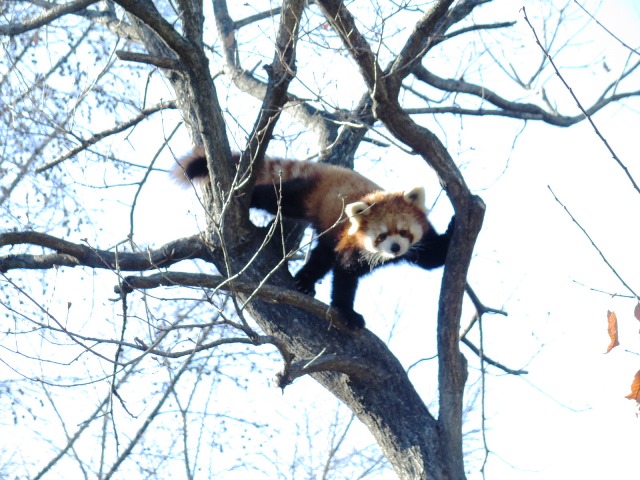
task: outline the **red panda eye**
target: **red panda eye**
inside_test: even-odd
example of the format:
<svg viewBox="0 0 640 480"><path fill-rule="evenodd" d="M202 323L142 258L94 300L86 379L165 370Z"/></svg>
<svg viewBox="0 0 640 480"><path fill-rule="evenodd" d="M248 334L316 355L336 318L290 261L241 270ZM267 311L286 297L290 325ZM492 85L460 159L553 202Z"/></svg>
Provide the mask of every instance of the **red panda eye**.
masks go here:
<svg viewBox="0 0 640 480"><path fill-rule="evenodd" d="M400 229L399 234L402 238L408 238L410 235L408 230L401 230Z"/></svg>
<svg viewBox="0 0 640 480"><path fill-rule="evenodd" d="M382 243L387 238L388 234L384 233L383 234L379 234L376 238L376 244Z"/></svg>

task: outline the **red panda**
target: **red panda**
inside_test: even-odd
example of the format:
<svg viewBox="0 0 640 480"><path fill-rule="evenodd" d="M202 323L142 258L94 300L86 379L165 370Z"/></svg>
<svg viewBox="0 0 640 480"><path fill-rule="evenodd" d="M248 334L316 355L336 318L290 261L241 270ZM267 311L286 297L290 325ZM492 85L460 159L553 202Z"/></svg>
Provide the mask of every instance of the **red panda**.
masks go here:
<svg viewBox="0 0 640 480"><path fill-rule="evenodd" d="M317 245L312 251L307 262L294 277L297 289L306 294L315 295L315 284L333 269L332 307L338 309L346 325L353 329L363 328L365 324L363 317L353 309L359 278L378 266L405 259L429 270L444 265L454 224L452 220L445 234L438 235L426 218L425 193L421 186L404 192L385 192L372 181L352 170L327 164L296 161L267 157L258 173L250 205L274 214L279 210L284 217L307 220L318 234ZM181 182L209 179L206 160L202 147L197 147L193 152L180 160L172 173ZM240 154L233 154L237 161Z"/></svg>

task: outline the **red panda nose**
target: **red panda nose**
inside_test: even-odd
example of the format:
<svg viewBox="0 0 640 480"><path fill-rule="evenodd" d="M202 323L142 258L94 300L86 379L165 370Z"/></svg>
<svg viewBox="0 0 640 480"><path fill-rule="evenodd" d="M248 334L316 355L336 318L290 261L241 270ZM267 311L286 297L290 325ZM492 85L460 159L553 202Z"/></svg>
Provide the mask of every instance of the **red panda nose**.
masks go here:
<svg viewBox="0 0 640 480"><path fill-rule="evenodd" d="M390 249L392 253L396 254L400 251L401 247L398 243L394 243L390 245Z"/></svg>

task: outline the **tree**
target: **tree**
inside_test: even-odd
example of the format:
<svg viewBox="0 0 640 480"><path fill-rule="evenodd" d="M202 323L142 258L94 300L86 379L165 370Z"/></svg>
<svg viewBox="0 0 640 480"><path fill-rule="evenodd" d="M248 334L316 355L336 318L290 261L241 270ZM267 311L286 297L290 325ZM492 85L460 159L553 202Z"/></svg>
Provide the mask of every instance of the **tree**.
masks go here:
<svg viewBox="0 0 640 480"><path fill-rule="evenodd" d="M81 458L77 441L85 429L118 403L131 410L123 395L143 363L156 356L167 362L167 381L151 414L123 449L116 434L112 451L105 441L98 473L109 479L131 455L152 422L171 427L157 418L172 395L185 418L192 409L181 402L175 387L187 372L195 386L206 372L217 371L209 362L204 370L196 359L219 362L239 359L239 345L269 346L284 362L277 380L282 389L297 378L308 374L344 403L369 430L400 478L465 478L462 431L467 363L460 349L460 328L467 273L485 210L484 202L471 192L453 156L431 126L419 122L420 115L498 116L567 127L584 120L584 114L563 115L545 93L551 65L542 50L535 68L511 63L499 55L498 38L509 38L516 21L477 20L492 2L485 0L441 0L425 4L285 0L281 6L242 16L223 0L213 0L212 8L199 2L93 1L78 0L63 4L16 2L2 6L5 59L3 63L4 133L2 206L8 221L0 245L12 248L0 258L4 307L16 324L11 336L35 327L47 342L70 342L68 363L78 355L92 355L93 365L112 389L75 432L65 432L67 446L46 466L40 466L43 475L66 454ZM279 219L259 228L248 219L248 201L257 170L268 148L284 148L301 157L306 151L323 161L353 167L357 153L386 148L419 156L434 170L456 213L456 226L442 279L437 314L438 416L425 406L396 356L370 331L345 332L325 304L295 292L285 265L297 248L303 230ZM141 248L135 214L139 197L162 149L171 149L174 133L186 131L206 152L215 188L204 187L202 204L207 222L201 234ZM104 269L116 275L121 314L110 335L86 334L60 320L69 312L51 312L24 270L55 270L62 266ZM121 177L133 183L128 245L109 248L94 211L86 210L77 182L100 167L107 196ZM569 44L559 26L568 18L569 3L558 9L545 3L539 15L545 24L544 50L554 57ZM627 65L586 111L591 116L608 105L639 94L625 89L625 82L637 70L638 62ZM191 287L200 297L187 304L171 298L180 307L172 320L162 313L171 294L154 303L152 291L169 286ZM483 71L498 66L510 82L501 94L483 81ZM196 258L207 271L213 264L220 275L177 271L173 266ZM154 122L165 138L151 138L143 132L143 121ZM193 459L184 428L184 464L188 473ZM353 65L359 79L333 72L345 65ZM237 165L232 160L230 138L243 153ZM131 142L141 162L114 142ZM151 472L160 468L150 457L140 461ZM488 311L470 291L479 315ZM41 385L45 395L53 377L46 377ZM257 107L246 109L249 96L258 100ZM335 84L335 95L320 89ZM484 360L482 350L465 341ZM37 357L37 350L16 352ZM85 241L69 240L83 234Z"/></svg>

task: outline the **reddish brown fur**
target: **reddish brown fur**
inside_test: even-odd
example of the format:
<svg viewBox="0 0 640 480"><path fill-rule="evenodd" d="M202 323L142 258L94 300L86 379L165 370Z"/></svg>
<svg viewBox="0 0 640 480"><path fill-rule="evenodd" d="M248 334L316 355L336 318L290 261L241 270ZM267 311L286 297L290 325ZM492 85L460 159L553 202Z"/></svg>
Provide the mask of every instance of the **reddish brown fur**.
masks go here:
<svg viewBox="0 0 640 480"><path fill-rule="evenodd" d="M331 229L331 235L337 238L345 227L345 224L332 229L340 219L344 220L344 207L348 204L359 200L367 194L381 190L378 185L353 170L327 164L315 163L280 159L266 158L264 168L259 172L256 184L260 185L283 182L295 178L303 178L310 179L313 186L305 200L305 210L307 218L316 229L318 234Z"/></svg>
<svg viewBox="0 0 640 480"><path fill-rule="evenodd" d="M343 215L344 206L361 198L367 194L381 190L379 186L365 177L352 170L328 164L265 157L263 166L258 172L255 185L275 185L293 179L309 179L313 186L305 203L305 210L307 214L307 219L321 232L329 229L336 224ZM194 180L208 180L203 146L197 146L191 153L181 159L173 171L173 175L180 183L187 183ZM240 154L234 152L234 156L237 161ZM190 172L190 168L196 168L195 172Z"/></svg>
<svg viewBox="0 0 640 480"><path fill-rule="evenodd" d="M363 249L363 238L370 225L385 223L389 234L397 234L397 221L399 217L411 218L427 232L429 225L422 210L406 201L402 192L385 192L376 184L367 178L352 170L328 164L265 157L263 166L257 174L256 185L274 185L294 179L309 179L310 188L304 202L305 217L314 227L318 233L326 232L338 245L337 250L353 248ZM176 179L182 182L199 179L208 180L203 146L198 146L188 155L181 159L173 174ZM350 225L345 217L344 209L347 204L362 201L371 205L369 214L362 216L360 228L351 235L347 235ZM411 238L411 243L417 242L420 238ZM234 153L234 157L239 157L239 153Z"/></svg>

